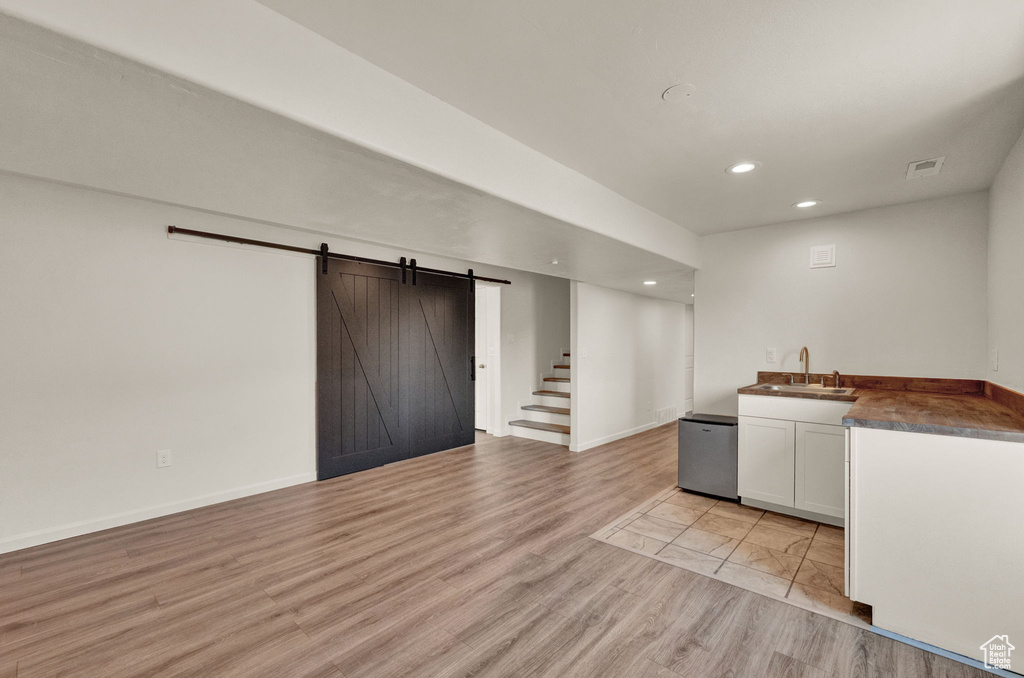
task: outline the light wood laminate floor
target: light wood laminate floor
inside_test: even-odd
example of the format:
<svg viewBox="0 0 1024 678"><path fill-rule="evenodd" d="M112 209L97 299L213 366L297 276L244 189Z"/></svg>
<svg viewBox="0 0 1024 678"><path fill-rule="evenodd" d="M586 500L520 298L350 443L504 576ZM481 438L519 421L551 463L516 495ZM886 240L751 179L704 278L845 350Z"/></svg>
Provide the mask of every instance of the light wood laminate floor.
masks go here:
<svg viewBox="0 0 1024 678"><path fill-rule="evenodd" d="M972 676L984 673L855 627L589 538L591 533L674 482L676 429L672 424L578 455L558 446L522 439L479 436L475 445L319 483L312 483L0 556L0 678L51 676L121 677L126 676L280 676L289 678L515 676L674 678L678 676Z"/></svg>

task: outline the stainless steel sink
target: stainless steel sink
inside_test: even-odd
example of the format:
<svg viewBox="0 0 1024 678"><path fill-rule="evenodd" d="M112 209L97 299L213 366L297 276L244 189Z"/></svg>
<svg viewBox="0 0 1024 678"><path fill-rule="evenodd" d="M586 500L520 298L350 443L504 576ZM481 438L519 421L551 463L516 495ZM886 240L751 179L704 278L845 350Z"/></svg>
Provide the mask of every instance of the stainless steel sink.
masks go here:
<svg viewBox="0 0 1024 678"><path fill-rule="evenodd" d="M819 384L763 384L755 387L758 390L795 393L813 393L835 395L851 395L855 389L849 388L842 388L826 387Z"/></svg>

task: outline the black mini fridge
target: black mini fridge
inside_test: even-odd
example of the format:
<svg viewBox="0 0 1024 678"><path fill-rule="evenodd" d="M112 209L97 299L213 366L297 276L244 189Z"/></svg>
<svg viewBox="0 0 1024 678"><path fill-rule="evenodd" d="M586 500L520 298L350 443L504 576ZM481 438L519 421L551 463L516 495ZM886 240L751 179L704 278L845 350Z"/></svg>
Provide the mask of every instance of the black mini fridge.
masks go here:
<svg viewBox="0 0 1024 678"><path fill-rule="evenodd" d="M683 489L734 501L739 499L737 483L738 463L738 417L707 414L692 414L678 420L678 486Z"/></svg>

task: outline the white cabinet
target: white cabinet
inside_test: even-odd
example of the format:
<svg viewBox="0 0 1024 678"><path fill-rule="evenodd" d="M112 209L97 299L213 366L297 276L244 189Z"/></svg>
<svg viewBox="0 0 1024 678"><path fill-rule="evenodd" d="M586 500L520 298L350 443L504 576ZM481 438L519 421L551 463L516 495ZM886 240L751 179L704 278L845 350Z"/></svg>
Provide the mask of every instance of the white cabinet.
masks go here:
<svg viewBox="0 0 1024 678"><path fill-rule="evenodd" d="M979 645L997 632L1008 637L1017 648L1012 657L1014 670L1021 672L1024 664L1019 658L1024 637L1024 542L1021 538L1024 510L1021 494L1024 483L1024 443L855 427L851 429L851 515L847 534L850 540L851 599L872 605L872 625L976 659L983 658Z"/></svg>
<svg viewBox="0 0 1024 678"><path fill-rule="evenodd" d="M845 496L846 428L841 426L796 422L795 427L796 432L795 451L795 482L794 507L800 509L841 518L845 515Z"/></svg>
<svg viewBox="0 0 1024 678"><path fill-rule="evenodd" d="M844 573L845 595L852 600L859 600L856 596L854 582L852 575L854 559L853 554L853 542L850 537L855 528L854 524L856 512L853 506L853 479L851 461L851 453L854 436L852 429L847 428L845 438L845 465L844 488L845 497L844 514L845 527L844 532Z"/></svg>
<svg viewBox="0 0 1024 678"><path fill-rule="evenodd" d="M741 497L758 500L789 507L794 507L795 476L793 472L795 460L795 437L796 423L789 421L751 417L740 417L739 428L738 490Z"/></svg>
<svg viewBox="0 0 1024 678"><path fill-rule="evenodd" d="M745 503L826 522L842 524L846 514L846 428L840 424L851 403L780 397L740 395L739 408L739 432L738 469L739 493Z"/></svg>

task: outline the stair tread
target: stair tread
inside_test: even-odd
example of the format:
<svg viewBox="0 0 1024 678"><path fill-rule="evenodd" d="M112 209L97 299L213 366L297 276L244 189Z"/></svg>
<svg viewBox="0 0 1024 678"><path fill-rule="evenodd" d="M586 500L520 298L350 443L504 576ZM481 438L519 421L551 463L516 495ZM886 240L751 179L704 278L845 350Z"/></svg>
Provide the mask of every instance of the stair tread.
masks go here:
<svg viewBox="0 0 1024 678"><path fill-rule="evenodd" d="M570 365L566 364L555 364L557 365L553 365L554 369L561 369L568 370L570 369Z"/></svg>
<svg viewBox="0 0 1024 678"><path fill-rule="evenodd" d="M566 434L570 434L570 426L566 425L556 424L526 420L515 420L508 423L512 426L517 426L551 432Z"/></svg>
<svg viewBox="0 0 1024 678"><path fill-rule="evenodd" d="M561 377L545 377L543 381L550 382L569 383L571 378Z"/></svg>
<svg viewBox="0 0 1024 678"><path fill-rule="evenodd" d="M566 392L545 390L533 391L533 395L548 396L552 397L569 398L571 393Z"/></svg>
<svg viewBox="0 0 1024 678"><path fill-rule="evenodd" d="M571 354L569 353L563 353L562 355L565 357L571 357Z"/></svg>
<svg viewBox="0 0 1024 678"><path fill-rule="evenodd" d="M543 412L552 414L569 415L570 413L570 408L564 408L552 406L540 405L527 405L520 408L524 410Z"/></svg>

